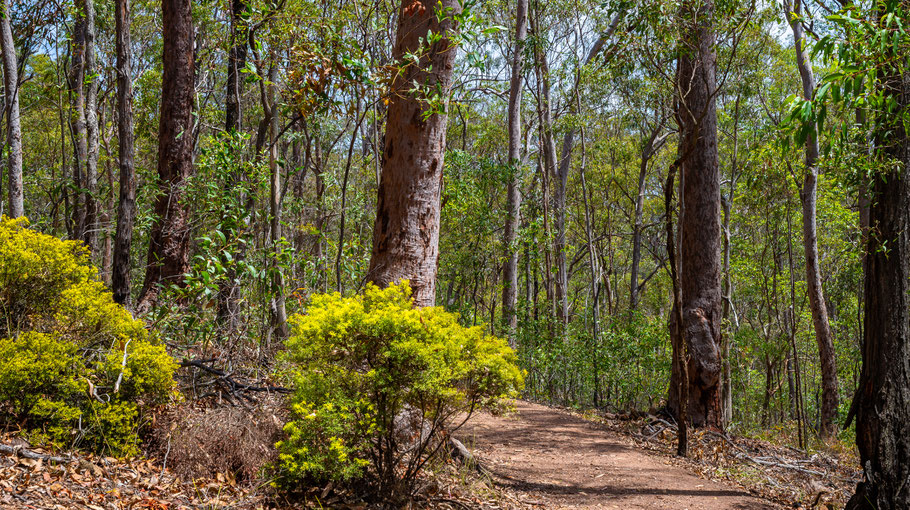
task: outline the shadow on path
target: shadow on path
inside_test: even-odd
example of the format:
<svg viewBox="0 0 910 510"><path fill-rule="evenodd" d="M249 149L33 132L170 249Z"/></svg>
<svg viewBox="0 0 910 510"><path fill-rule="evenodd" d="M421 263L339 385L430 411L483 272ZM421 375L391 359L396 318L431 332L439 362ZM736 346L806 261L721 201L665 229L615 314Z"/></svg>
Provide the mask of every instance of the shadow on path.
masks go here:
<svg viewBox="0 0 910 510"><path fill-rule="evenodd" d="M473 445L476 455L493 476L497 484L533 500L544 501L547 508L634 508L688 510L726 509L737 510L753 510L778 508L739 489L714 481L702 479L669 462L666 458L650 455L632 446L628 441L587 421L562 411L520 401L516 405L517 414L506 417L495 417L483 412L473 417L458 434L469 446Z"/></svg>

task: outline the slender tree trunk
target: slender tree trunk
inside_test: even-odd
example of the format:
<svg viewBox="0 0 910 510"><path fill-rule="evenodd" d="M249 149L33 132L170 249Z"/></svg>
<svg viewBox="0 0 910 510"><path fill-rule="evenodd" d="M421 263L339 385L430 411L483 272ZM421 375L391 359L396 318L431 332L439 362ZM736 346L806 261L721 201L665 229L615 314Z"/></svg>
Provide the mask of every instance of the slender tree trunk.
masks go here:
<svg viewBox="0 0 910 510"><path fill-rule="evenodd" d="M24 216L23 174L22 151L22 137L20 120L18 66L16 51L11 29L9 0L2 0L0 16L0 50L2 49L4 85L4 110L6 121L7 143L9 152L8 157L8 188L9 216L14 218Z"/></svg>
<svg viewBox="0 0 910 510"><path fill-rule="evenodd" d="M417 1L403 1L400 9L396 43L392 57L404 67L393 82L385 138L383 167L379 189L369 279L381 287L403 280L410 280L415 306L434 305L438 255L440 203L444 160L447 117L445 113L457 51L449 35L458 28L450 13L460 11L460 1L445 0L435 3ZM429 104L423 89L442 92L442 104ZM422 47L430 30L443 37L427 47ZM405 63L403 58L407 53L421 54L418 62ZM410 90L415 82L422 89L417 91Z"/></svg>
<svg viewBox="0 0 910 510"><path fill-rule="evenodd" d="M156 304L161 285L179 282L180 277L188 270L189 227L187 223L187 211L182 203L185 181L193 172L193 129L193 108L195 79L194 32L190 0L162 0L163 28L163 69L159 132L158 169L158 195L155 203L145 279L137 310L146 311Z"/></svg>
<svg viewBox="0 0 910 510"><path fill-rule="evenodd" d="M520 187L522 180L520 148L522 139L521 130L521 101L524 82L523 71L524 42L527 35L528 0L517 0L516 13L515 38L512 60L510 91L508 110L508 135L509 139L508 158L511 174L508 186L507 197L508 216L505 227L504 243L506 247L506 260L503 272L503 319L510 344L516 346L515 336L518 322L516 313L518 290L518 266L519 248L516 241L520 219L520 212L522 199Z"/></svg>
<svg viewBox="0 0 910 510"><path fill-rule="evenodd" d="M724 322L729 321L730 311L734 313L733 327L738 330L738 320L735 316L736 312L733 308L732 300L733 286L730 263L731 255L731 234L730 229L732 204L736 188L738 173L738 164L740 105L740 96L737 94L734 111L733 150L729 189L727 196L722 198L723 223L722 227L723 241L723 275L724 279L722 292L723 304L722 318ZM722 380L722 401L725 425L731 423L733 418L732 371L730 356L731 346L731 335L725 335L722 340L722 361L723 365Z"/></svg>
<svg viewBox="0 0 910 510"><path fill-rule="evenodd" d="M273 266L271 319L274 336L280 339L286 338L288 334L286 306L284 291L284 279L281 269L278 265L278 259L281 248L282 229L281 222L281 168L278 163L278 147L279 113L277 97L277 66L272 64L269 75L270 84L269 88L270 140L269 162L270 170L270 235L273 254L275 258L275 268Z"/></svg>
<svg viewBox="0 0 910 510"><path fill-rule="evenodd" d="M96 196L98 181L99 129L97 111L98 81L96 76L95 39L95 13L93 0L82 0L80 8L84 10L85 19L84 26L84 57L83 78L85 90L84 98L85 102L84 108L86 145L86 155L84 172L84 181L85 189L83 206L85 218L84 223L83 240L87 245L91 253L96 253L98 249L99 216L98 203Z"/></svg>
<svg viewBox="0 0 910 510"><path fill-rule="evenodd" d="M130 26L130 7L129 0L117 0L115 7L116 29L118 134L119 152L119 194L116 231L113 250L112 287L114 300L121 304L128 304L130 300L131 285L130 272L131 266L132 234L136 213L136 185L134 171L132 92L131 72L132 68Z"/></svg>
<svg viewBox="0 0 910 510"><path fill-rule="evenodd" d="M550 100L550 82L548 65L546 55L541 45L541 39L535 42L535 72L538 90L537 111L540 128L541 156L541 170L543 174L543 199L544 229L546 236L546 244L549 245L551 237L550 222L550 178L557 175L558 170L552 128L553 121ZM568 315L567 301L559 282L554 285L552 274L553 257L557 258L557 265L559 265L560 254L551 252L559 250L558 234L553 243L553 249L547 246L545 256L545 272L547 296L550 302L554 316L564 325ZM536 38L540 39L543 35L539 26L539 8L535 8L530 20L532 30ZM558 209L560 204L565 200L558 197L559 192L558 188L553 194L553 209ZM562 213L555 212L557 217ZM559 272L557 268L557 281Z"/></svg>
<svg viewBox="0 0 910 510"><path fill-rule="evenodd" d="M713 27L714 5L711 0L697 3L687 0L679 10L685 27L680 46L677 69L678 121L680 128L679 164L681 169L680 258L680 273L683 331L687 344L689 384L688 417L692 425L724 428L720 386L721 366L720 348L722 319L720 275L720 186L717 145L716 87L715 76L716 71L715 40ZM671 391L670 407L675 410L679 406Z"/></svg>
<svg viewBox="0 0 910 510"><path fill-rule="evenodd" d="M816 205L819 149L818 134L813 125L806 142L805 151L805 172L800 197L802 208L803 239L808 296L819 353L822 382L822 398L820 414L820 434L822 438L830 438L835 434L838 408L838 384L833 339L829 324L827 309L822 287L817 242ZM804 99L813 100L816 83L805 43L801 21L797 18L801 13L801 0L797 0L793 11L789 0L785 0L784 9L794 37L797 65L801 78Z"/></svg>
<svg viewBox="0 0 910 510"><path fill-rule="evenodd" d="M688 396L689 376L687 360L688 356L687 350L686 331L683 327L684 323L682 298L680 286L679 267L676 257L676 242L674 234L672 215L674 181L677 168L675 163L669 170L664 191L666 242L672 287L673 303L669 324L671 331L673 374L677 374L675 380L671 380L670 394L675 395L676 407L675 417L678 425L678 433L677 456L686 457L688 452Z"/></svg>
<svg viewBox="0 0 910 510"><path fill-rule="evenodd" d="M86 18L84 8L80 8L76 15L72 30L70 48L70 67L68 76L70 92L70 128L72 136L74 153L73 170L73 197L72 204L74 237L78 239L84 239L86 231L86 216L85 203L88 199L85 195L86 181L84 174L85 167L88 156L88 145L86 129L85 94L84 70L85 66L86 39L85 35Z"/></svg>
<svg viewBox="0 0 910 510"><path fill-rule="evenodd" d="M856 415L856 437L865 479L847 504L846 509L866 509L893 510L910 508L910 390L910 174L910 140L903 120L910 109L910 71L887 68L880 74L885 93L896 101L897 110L885 119L875 141L887 160L873 175L869 213L870 226L866 248L866 277L864 287L865 309L861 376L853 405ZM900 57L895 59L905 65L906 60Z"/></svg>
<svg viewBox="0 0 910 510"><path fill-rule="evenodd" d="M245 0L231 0L231 44L228 57L228 62L225 107L225 129L230 134L239 133L242 128L242 115L241 100L243 77L241 71L246 67L247 55L247 40L243 15L246 8ZM240 288L237 280L238 276L234 264L230 264L225 278L219 285L216 319L223 334L231 335L239 329L240 311ZM237 237L242 226L234 223L235 218L222 218L222 227L231 238ZM246 176L240 175L233 175L230 184L231 188ZM232 256L235 261L243 257L242 248L238 248ZM246 196L239 196L235 199L241 204L247 204ZM241 154L235 156L240 159ZM230 189L226 192L231 193Z"/></svg>
<svg viewBox="0 0 910 510"><path fill-rule="evenodd" d="M658 124L652 131L648 140L642 149L637 186L637 191L634 216L632 246L633 247L630 274L630 310L635 310L639 302L639 294L642 284L639 283L639 272L641 256L641 245L643 229L643 214L645 191L645 183L648 171L648 165L651 158L660 148L666 139L666 135L660 136L663 126Z"/></svg>

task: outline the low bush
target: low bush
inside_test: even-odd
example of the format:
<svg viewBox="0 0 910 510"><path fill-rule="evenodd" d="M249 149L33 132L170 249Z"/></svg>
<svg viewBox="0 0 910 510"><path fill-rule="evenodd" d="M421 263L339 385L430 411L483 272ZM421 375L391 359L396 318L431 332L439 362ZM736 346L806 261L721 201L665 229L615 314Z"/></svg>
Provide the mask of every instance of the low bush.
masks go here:
<svg viewBox="0 0 910 510"><path fill-rule="evenodd" d="M171 398L174 391L173 375L177 363L151 338L141 322L132 318L128 311L113 301L111 295L97 279L97 274L82 243L62 240L28 229L26 220L1 217L0 222L0 417L10 425L19 427L32 439L58 446L74 446L114 455L124 456L138 453L138 435L147 411Z"/></svg>
<svg viewBox="0 0 910 510"><path fill-rule="evenodd" d="M280 469L286 482L339 480L365 482L374 495L395 499L411 497L416 475L443 443L444 434L452 432L475 410L497 404L501 399L516 395L523 384L523 375L516 364L515 354L503 340L486 334L482 327L462 327L455 316L438 307L416 308L412 305L410 288L406 282L383 289L370 285L361 296L343 297L337 293L314 296L305 315L296 315L291 321L293 332L287 343L287 358L291 363L294 388L291 404L291 418L285 427L286 439L278 443Z"/></svg>
<svg viewBox="0 0 910 510"><path fill-rule="evenodd" d="M276 459L277 455L274 445L280 436L282 421L268 404L248 410L238 407L200 408L196 406L176 406L159 416L154 428L153 439L155 453L166 462L166 467L184 479L213 478L223 475L238 481L251 481L261 474L262 468Z"/></svg>

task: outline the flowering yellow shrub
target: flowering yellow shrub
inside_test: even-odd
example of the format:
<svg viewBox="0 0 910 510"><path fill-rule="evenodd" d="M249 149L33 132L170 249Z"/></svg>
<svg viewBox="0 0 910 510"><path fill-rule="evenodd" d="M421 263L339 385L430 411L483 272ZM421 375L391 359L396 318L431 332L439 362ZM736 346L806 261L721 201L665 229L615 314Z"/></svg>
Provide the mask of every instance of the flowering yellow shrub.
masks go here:
<svg viewBox="0 0 910 510"><path fill-rule="evenodd" d="M78 446L119 455L137 454L138 436L144 411L167 400L174 391L173 374L177 365L163 347L152 340L141 321L135 320L127 310L113 302L111 295L97 277L82 243L62 240L28 229L26 220L1 217L0 222L0 420L9 420L26 430L32 437L59 446Z"/></svg>
<svg viewBox="0 0 910 510"><path fill-rule="evenodd" d="M483 327L463 327L456 316L439 307L414 308L408 283L382 289L369 285L362 295L346 298L337 293L314 296L305 314L292 317L293 334L287 341L287 357L294 367L291 419L285 427L286 439L278 444L280 468L291 481L303 478L326 480L364 478L379 495L407 495L419 470L440 445L438 433L458 428L452 419L516 394L523 384L523 374L517 366L515 354L504 340L486 334Z"/></svg>

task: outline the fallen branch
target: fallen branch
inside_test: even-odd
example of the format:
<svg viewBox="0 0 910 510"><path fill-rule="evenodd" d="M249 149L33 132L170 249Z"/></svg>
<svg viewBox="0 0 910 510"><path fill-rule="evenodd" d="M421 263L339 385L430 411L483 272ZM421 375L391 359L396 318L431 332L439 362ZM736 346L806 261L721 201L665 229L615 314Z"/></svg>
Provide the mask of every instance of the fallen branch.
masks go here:
<svg viewBox="0 0 910 510"><path fill-rule="evenodd" d="M72 461L71 458L38 453L20 446L13 446L2 444L0 444L0 453L28 459L37 460L62 464L66 464Z"/></svg>
<svg viewBox="0 0 910 510"><path fill-rule="evenodd" d="M233 375L222 370L213 367L206 364L216 361L212 359L210 360L186 360L181 362L180 366L186 368L194 368L199 369L216 377L216 381L226 388L227 392L233 397L237 399L241 399L252 400L249 396L243 394L243 392L270 392L286 394L291 393L291 389L279 386L257 386L242 382L234 379Z"/></svg>

